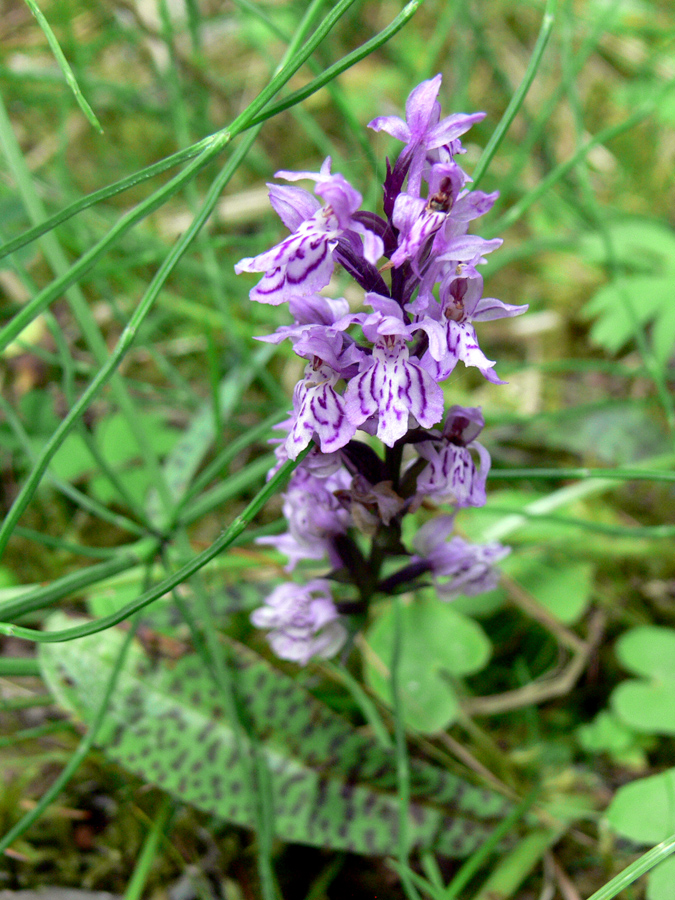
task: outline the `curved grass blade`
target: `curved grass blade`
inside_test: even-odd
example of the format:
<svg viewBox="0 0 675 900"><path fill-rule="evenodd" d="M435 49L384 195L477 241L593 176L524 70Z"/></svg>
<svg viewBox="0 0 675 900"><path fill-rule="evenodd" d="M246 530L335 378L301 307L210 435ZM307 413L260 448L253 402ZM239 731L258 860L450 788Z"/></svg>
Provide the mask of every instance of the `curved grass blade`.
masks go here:
<svg viewBox="0 0 675 900"><path fill-rule="evenodd" d="M56 430L41 452L28 478L15 500L0 529L0 556L4 550L14 528L30 501L51 459L93 399L110 379L130 348L141 324L150 311L161 288L208 218L216 204L222 190L227 183L257 136L254 130L237 149L229 161L213 182L199 212L188 229L170 252L157 272L144 296L128 322L113 352ZM196 166L199 160L191 165Z"/></svg>
<svg viewBox="0 0 675 900"><path fill-rule="evenodd" d="M588 900L612 900L644 874L648 872L661 862L672 855L675 851L675 834L673 836L662 842L643 855L588 898Z"/></svg>
<svg viewBox="0 0 675 900"><path fill-rule="evenodd" d="M213 160L235 136L255 125L254 119L305 62L355 0L339 0L301 49L277 72L266 86L241 114L228 127L216 133L196 159L168 183L120 219L107 235L85 254L66 272L25 305L9 324L0 331L0 350L4 349L26 326L37 315L62 293L89 271L104 252L134 224L159 207ZM262 116L263 121L271 116L268 111ZM221 189L228 180L224 179L221 183ZM221 175L215 179L220 182Z"/></svg>
<svg viewBox="0 0 675 900"><path fill-rule="evenodd" d="M45 632L0 622L0 634L10 635L41 643L69 641L105 630L123 621L188 579L229 546L245 531L249 523L265 504L270 497L285 484L293 471L311 449L311 445L300 453L295 461L288 460L257 494L242 513L237 516L221 536L208 548L182 567L175 573L157 584L134 601L112 614L89 623L59 632Z"/></svg>
<svg viewBox="0 0 675 900"><path fill-rule="evenodd" d="M90 106L84 97L73 72L47 20L35 0L25 0L32 13L43 31L56 60L64 76L74 95L77 102L88 121L102 135L103 129Z"/></svg>
<svg viewBox="0 0 675 900"><path fill-rule="evenodd" d="M554 25L557 5L557 0L548 0L537 41L526 71L521 83L512 98L497 127L490 138L481 156L473 176L472 190L477 187L521 106L538 71L543 55Z"/></svg>
<svg viewBox="0 0 675 900"><path fill-rule="evenodd" d="M601 145L630 129L651 115L667 94L675 88L675 79L672 79L657 90L637 110L622 121L604 128L578 148L568 159L558 165L531 190L527 193L487 230L486 237L502 233L519 220L530 207L582 160L596 146Z"/></svg>
<svg viewBox="0 0 675 900"><path fill-rule="evenodd" d="M86 209L148 180L183 162L187 162L211 147L220 132L215 132L192 145L132 174L108 186L91 193L66 207L16 238L0 246L0 259L26 245ZM375 36L328 68L302 88L298 89L282 100L269 107L265 114L256 116L246 127L253 127L305 100L339 75L369 55L385 43L403 27L422 4L424 0L411 0L390 24ZM3 341L4 330L0 335L0 345Z"/></svg>

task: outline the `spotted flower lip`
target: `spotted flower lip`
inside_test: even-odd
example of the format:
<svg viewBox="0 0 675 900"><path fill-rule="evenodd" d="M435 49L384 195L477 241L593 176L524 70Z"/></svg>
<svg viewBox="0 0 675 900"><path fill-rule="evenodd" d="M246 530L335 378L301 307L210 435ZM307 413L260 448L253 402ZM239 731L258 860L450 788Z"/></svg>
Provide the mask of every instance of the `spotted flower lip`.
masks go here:
<svg viewBox="0 0 675 900"><path fill-rule="evenodd" d="M448 413L439 439L417 444L416 449L420 457L427 460L427 465L417 478L416 486L418 494L438 502L451 501L458 507L480 507L486 503L486 482L491 464L490 454L482 444L475 440L484 426L484 420L480 408L453 406ZM470 450L476 451L481 467L476 466Z"/></svg>
<svg viewBox="0 0 675 900"><path fill-rule="evenodd" d="M418 326L405 324L403 310L395 301L370 293L365 301L374 307L374 313L363 320L362 326L364 333L374 344L372 354L362 360L363 373L349 381L345 394L347 416L356 427L360 426L373 415L378 415L377 437L390 447L407 432L411 414L422 427L430 427L441 419L443 410L443 394L439 386L417 362L410 359L406 340L410 339Z"/></svg>
<svg viewBox="0 0 675 900"><path fill-rule="evenodd" d="M362 197L341 174L330 174L331 159L327 157L319 173L279 171L275 175L290 180L310 179L316 182L315 193L326 201L323 207L307 192L298 188L278 187L269 190L273 207L288 227L293 227L293 233L273 248L255 257L242 259L235 266L235 272L264 273L262 279L250 292L250 298L255 301L275 305L288 301L294 296L305 296L316 293L329 283L334 267L333 253L342 234L349 231L359 233L363 239L363 256L369 263L376 263L384 249L382 239L354 217L362 202Z"/></svg>
<svg viewBox="0 0 675 900"><path fill-rule="evenodd" d="M305 377L296 387L294 394L294 420L286 442L286 448L289 458L296 459L299 453L316 437L322 452L331 453L343 447L355 435L356 425L348 416L345 399L337 393L334 387L340 376L327 365L309 363L305 371Z"/></svg>
<svg viewBox="0 0 675 900"><path fill-rule="evenodd" d="M527 306L517 306L505 304L493 298L482 298L483 278L477 274L473 277L452 276L440 286L441 303L429 307L418 327L427 333L429 340L429 349L422 362L437 380L445 380L460 360L467 366L476 366L488 381L498 384L503 383L492 370L496 362L487 358L479 346L473 322L483 319L518 315L526 311Z"/></svg>

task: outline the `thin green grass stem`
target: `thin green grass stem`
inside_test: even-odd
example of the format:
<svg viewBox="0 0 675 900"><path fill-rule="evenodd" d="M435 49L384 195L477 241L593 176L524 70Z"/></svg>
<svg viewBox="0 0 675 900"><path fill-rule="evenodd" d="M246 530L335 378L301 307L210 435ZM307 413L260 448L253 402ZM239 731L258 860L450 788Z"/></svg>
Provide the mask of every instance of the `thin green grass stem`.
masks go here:
<svg viewBox="0 0 675 900"><path fill-rule="evenodd" d="M522 105L540 66L545 49L554 26L557 7L557 0L548 0L539 33L534 49L524 76L518 88L512 98L497 127L491 136L480 158L473 177L472 189L476 189L510 127L512 122Z"/></svg>
<svg viewBox="0 0 675 900"><path fill-rule="evenodd" d="M157 856L161 841L166 836L174 810L174 801L166 795L162 801L141 849L141 851L124 894L124 900L141 900L152 866Z"/></svg>
<svg viewBox="0 0 675 900"><path fill-rule="evenodd" d="M19 677L28 676L35 677L39 676L40 672L39 665L36 658L24 658L0 657L0 677Z"/></svg>
<svg viewBox="0 0 675 900"><path fill-rule="evenodd" d="M13 599L0 604L0 618L9 621L47 607L59 600L69 596L76 596L81 592L95 584L135 567L152 559L160 546L159 542L153 538L145 538L134 545L124 547L114 558L79 569L53 581L47 585L28 590Z"/></svg>
<svg viewBox="0 0 675 900"><path fill-rule="evenodd" d="M24 0L36 19L46 38L66 81L71 89L80 108L89 122L99 133L103 135L103 129L89 104L83 95L72 70L47 20L34 0Z"/></svg>
<svg viewBox="0 0 675 900"><path fill-rule="evenodd" d="M112 245L136 223L161 206L216 157L235 136L256 124L253 120L273 97L305 62L354 0L340 0L308 41L269 83L229 127L218 132L210 138L205 148L195 160L164 186L121 218L105 237L84 254L78 261L24 306L21 310L0 332L0 350L4 349L40 312L81 278ZM5 114L5 127L0 128L0 135L12 132L9 121ZM261 125L271 114L267 113L260 120ZM4 109L0 102L0 116Z"/></svg>
<svg viewBox="0 0 675 900"><path fill-rule="evenodd" d="M66 786L90 751L104 719L114 690L137 627L133 623L124 639L99 706L90 728L82 739L59 776L55 779L36 804L0 841L0 855L5 852L17 838L21 837L44 812Z"/></svg>
<svg viewBox="0 0 675 900"><path fill-rule="evenodd" d="M497 201L497 206L510 196L527 161L531 159L532 152L548 124L552 114L565 92L565 85L562 81L557 84L550 96L545 99L538 117L526 131L512 167L505 179L500 184L500 197ZM608 4L596 20L591 31L585 38L579 50L570 65L570 70L575 76L579 73L598 44L601 37L623 0L615 0Z"/></svg>
<svg viewBox="0 0 675 900"><path fill-rule="evenodd" d="M116 559L120 554L120 548L91 547L66 540L28 528L17 526L14 530L14 535L34 542L46 547L67 553L93 559Z"/></svg>
<svg viewBox="0 0 675 900"><path fill-rule="evenodd" d="M487 880L471 900L508 900L512 897L546 852L561 836L562 828L542 828L527 835L510 852L503 856Z"/></svg>
<svg viewBox="0 0 675 900"><path fill-rule="evenodd" d="M233 154L228 163L216 177L206 196L199 213L193 220L190 226L169 253L155 275L144 296L123 331L112 354L93 379L43 448L33 469L15 500L0 529L0 557L3 552L14 528L30 501L51 459L91 402L109 380L131 347L142 323L150 311L159 292L213 210L222 190L234 173L255 139L257 133L255 130L249 133Z"/></svg>
<svg viewBox="0 0 675 900"><path fill-rule="evenodd" d="M518 514L530 522L534 521L549 522L553 524L615 537L638 538L650 540L659 539L671 539L675 534L675 525L635 526L623 526L598 523L578 518L562 516L553 514L535 513L525 510ZM489 512L509 514L513 509L495 504L485 508Z"/></svg>
<svg viewBox="0 0 675 900"><path fill-rule="evenodd" d="M197 521L210 512L242 494L246 490L264 478L276 461L274 455L265 455L248 464L245 468L231 476L210 490L205 492L193 502L187 506L177 519L182 525L187 525Z"/></svg>
<svg viewBox="0 0 675 900"><path fill-rule="evenodd" d="M66 731L72 731L72 725L67 721L48 722L42 725L17 731L10 735L4 736L0 736L0 749L12 748L15 744L27 741L37 740L55 733Z"/></svg>
<svg viewBox="0 0 675 900"><path fill-rule="evenodd" d="M71 218L90 207L147 181L175 166L195 158L210 147L215 136L213 133L189 147L168 156L159 162L141 169L129 176L91 193L67 206L63 209L9 241L0 245L0 259L27 245Z"/></svg>
<svg viewBox="0 0 675 900"><path fill-rule="evenodd" d="M221 536L208 548L183 566L171 576L161 581L132 602L126 605L113 614L100 618L93 622L60 631L46 632L21 627L6 623L0 623L0 634L10 635L42 643L48 643L74 639L99 632L120 623L188 579L221 553L235 541L246 529L250 522L272 496L284 486L293 471L311 449L312 444L295 459L287 461L253 499L241 514L237 516Z"/></svg>
<svg viewBox="0 0 675 900"><path fill-rule="evenodd" d="M84 510L122 529L138 535L145 535L147 529L123 515L109 510L105 506L68 483L47 472L47 478L54 488ZM6 399L0 395L0 407L5 415L7 422L20 443L26 458L35 464L38 457L35 453L31 441L15 411Z"/></svg>
<svg viewBox="0 0 675 900"><path fill-rule="evenodd" d="M274 812L270 778L265 759L260 750L259 742L247 724L244 708L237 698L235 675L225 656L225 651L218 638L218 630L203 590L197 585L195 592L199 622L189 606L177 592L173 592L174 601L189 627L195 645L213 681L223 700L228 720L233 728L236 749L248 767L248 787L252 795L250 799L256 822L258 869L263 900L278 900L278 891L272 863L272 845L274 837Z"/></svg>
<svg viewBox="0 0 675 900"><path fill-rule="evenodd" d="M487 861L502 840L514 829L516 825L532 806L541 792L540 786L536 786L497 826L476 852L467 859L447 886L442 894L443 900L456 900L472 879Z"/></svg>
<svg viewBox="0 0 675 900"><path fill-rule="evenodd" d="M659 88L633 113L621 122L604 128L586 142L568 159L558 165L530 191L518 201L486 231L485 237L490 237L504 232L521 218L529 208L543 196L585 157L596 146L601 145L627 131L651 115L666 95L675 88L675 78Z"/></svg>
<svg viewBox="0 0 675 900"><path fill-rule="evenodd" d="M569 468L551 469L550 468L515 468L506 470L494 469L490 471L490 481L499 480L530 479L582 479L599 478L623 481L638 481L675 482L675 471L648 471L630 468L609 469L597 468ZM664 465L674 465L675 457L670 455L663 460Z"/></svg>
<svg viewBox="0 0 675 900"><path fill-rule="evenodd" d="M273 799L270 773L258 739L248 722L244 705L237 696L235 672L218 637L218 625L215 620L200 576L197 572L194 581L197 616L174 589L173 594L176 604L188 625L195 643L216 688L222 696L229 721L233 724L236 747L241 757L248 765L248 785L252 795L250 799L254 812L258 839L257 862L263 900L277 900L279 893L274 872L272 850L275 832ZM186 532L181 531L178 536L182 549L190 550ZM317 10L321 3L315 3Z"/></svg>
<svg viewBox="0 0 675 900"><path fill-rule="evenodd" d="M67 281L70 268L65 255L55 235L44 235L41 241L47 261L57 277L53 284L65 279L64 292L80 329L99 366L104 365L108 355L107 345L81 289L75 283L78 279ZM35 189L31 175L21 151L4 104L0 96L0 140L25 208L33 223L42 221L45 217L44 207ZM157 487L168 508L170 497L164 483L157 456L143 425L143 417L139 415L122 379L115 372L111 379L111 390L124 416L153 482ZM30 306L32 301L25 305Z"/></svg>
<svg viewBox="0 0 675 900"><path fill-rule="evenodd" d="M487 542L502 540L529 521L529 517L549 514L561 507L593 495L601 493L609 488L614 483L609 479L588 479L577 484L566 486L529 504L520 512L508 514L498 522L484 530L481 536L481 540Z"/></svg>
<svg viewBox="0 0 675 900"><path fill-rule="evenodd" d="M353 677L346 667L329 661L322 661L320 668L328 672L330 676L344 685L351 695L381 746L391 750L394 746L390 735L379 713L376 705L363 688L357 679Z"/></svg>
<svg viewBox="0 0 675 900"><path fill-rule="evenodd" d="M585 158L577 165L577 172L586 211L594 223L604 245L610 280L618 291L624 311L632 326L632 330L645 368L655 386L673 441L675 442L675 405L669 388L667 372L664 366L660 365L649 343L645 327L640 321L628 291L619 281L619 265L612 235L594 192ZM574 117L577 141L577 146L581 143L584 127L582 110L577 88L570 65L563 64L563 81ZM571 42L573 19L573 12L568 3L566 8L568 14L567 45Z"/></svg>
<svg viewBox="0 0 675 900"><path fill-rule="evenodd" d="M105 187L93 192L68 206L0 247L0 259L26 245L79 213L96 204L143 183L184 162L188 162L213 147L228 129L224 129L202 139L196 143ZM311 96L340 74L362 60L389 40L411 19L424 0L411 0L391 23L375 36L328 68L319 76L270 107L265 114L257 116L247 127L261 123ZM174 185L167 194L158 199L156 193L130 212L137 216L131 221L124 216L107 237L124 221L123 229L111 239L116 240L127 230L161 205L180 189L186 179L182 179L178 185ZM7 346L54 297L50 298L38 311L25 312L25 306L17 316L23 316L16 323L12 321L0 331L0 350Z"/></svg>
<svg viewBox="0 0 675 900"><path fill-rule="evenodd" d="M271 415L239 437L232 441L218 453L212 461L195 478L178 505L175 512L178 517L185 506L197 496L201 494L214 479L221 477L231 462L239 456L244 449L259 441L269 433L273 426L287 416L286 412Z"/></svg>
<svg viewBox="0 0 675 900"><path fill-rule="evenodd" d="M33 708L49 706L53 701L51 694L38 695L23 697L15 697L7 700L0 699L0 712L7 713Z"/></svg>
<svg viewBox="0 0 675 900"><path fill-rule="evenodd" d="M588 898L588 900L611 900L632 884L640 877L648 872L675 852L675 834L650 850L629 866Z"/></svg>
<svg viewBox="0 0 675 900"><path fill-rule="evenodd" d="M77 434L86 446L94 461L98 470L108 481L113 489L143 526L149 530L151 525L142 508L134 499L118 475L110 465L100 450L93 434L80 421L77 425ZM76 401L74 388L75 384L75 371L72 358L61 329L51 312L45 311L45 319L48 327L54 339L63 372L63 390L69 407L73 406Z"/></svg>
<svg viewBox="0 0 675 900"><path fill-rule="evenodd" d="M407 873L410 847L409 836L410 794L410 774L403 714L403 706L401 700L400 667L403 643L402 598L398 595L394 600L394 631L390 673L393 711L394 715L394 730L397 790L399 802L399 820L398 851L399 873L404 890L409 900L419 900L419 895Z"/></svg>

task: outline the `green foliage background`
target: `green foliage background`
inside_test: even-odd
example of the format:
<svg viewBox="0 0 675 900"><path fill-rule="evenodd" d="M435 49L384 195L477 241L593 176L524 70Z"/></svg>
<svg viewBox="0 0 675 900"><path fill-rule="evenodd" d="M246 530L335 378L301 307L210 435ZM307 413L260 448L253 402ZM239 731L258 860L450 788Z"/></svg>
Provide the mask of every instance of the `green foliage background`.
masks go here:
<svg viewBox="0 0 675 900"><path fill-rule="evenodd" d="M0 18L0 292L0 455L4 522L0 530L0 819L5 839L0 888L60 884L148 895L191 871L196 896L398 896L530 898L558 889L565 897L672 899L672 860L635 882L670 846L632 867L640 852L675 832L643 811L671 809L673 585L675 264L673 145L675 117L675 20L669 2L555 2L343 0L339 3L100 0L30 3L7 0ZM234 277L233 264L270 246L284 234L263 186L279 168L315 170L326 154L377 210L385 158L397 145L364 129L374 115L400 113L411 87L440 71L444 112L485 110L488 117L471 131L463 166L501 197L481 232L506 240L485 269L486 293L531 307L526 317L484 325L480 342L509 383L499 389L458 370L445 386L448 403L483 406L493 466L487 507L461 513L459 529L475 540L499 539L515 546L499 590L434 611L435 597L418 600L428 634L454 636L420 646L413 606L383 603L346 669L329 664L282 674L311 708L383 769L355 778L321 747L321 728L281 752L281 726L248 719L238 696L237 641L268 655L247 617L282 571L283 560L253 543L254 536L283 530L278 493L292 465L265 488L271 427L288 408L301 365L287 348L258 345L253 338L285 322L284 311L248 302L249 279ZM229 740L243 742L253 796L238 813L158 778L147 733L134 766L106 732L106 707L122 719L139 705L119 646L159 685L188 657L219 696ZM286 825L286 837L327 849L288 846L275 820L276 753L307 778L378 793L378 835L345 838L323 787L300 805L309 823ZM461 779L465 810L452 792L430 799L418 782L422 771ZM454 847L418 835L445 814L455 818ZM391 692L391 653L402 633L398 692ZM89 694L90 647L106 664ZM408 822L406 801L417 792L421 811ZM310 839L311 810L328 825ZM351 289L336 275L336 295Z"/></svg>

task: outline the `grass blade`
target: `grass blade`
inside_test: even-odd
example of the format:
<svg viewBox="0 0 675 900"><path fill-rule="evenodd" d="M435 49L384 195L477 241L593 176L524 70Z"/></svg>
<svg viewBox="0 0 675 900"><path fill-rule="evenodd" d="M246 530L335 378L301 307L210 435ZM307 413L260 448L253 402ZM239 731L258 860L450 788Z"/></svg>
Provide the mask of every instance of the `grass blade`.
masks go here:
<svg viewBox="0 0 675 900"><path fill-rule="evenodd" d="M24 0L36 19L46 38L66 81L70 87L80 108L89 122L99 133L103 135L103 129L89 104L83 95L72 70L47 20L35 0Z"/></svg>
<svg viewBox="0 0 675 900"><path fill-rule="evenodd" d="M557 0L548 0L539 34L529 63L523 79L486 146L481 156L473 176L472 189L476 189L520 108L538 71L543 55L554 25L557 5Z"/></svg>

